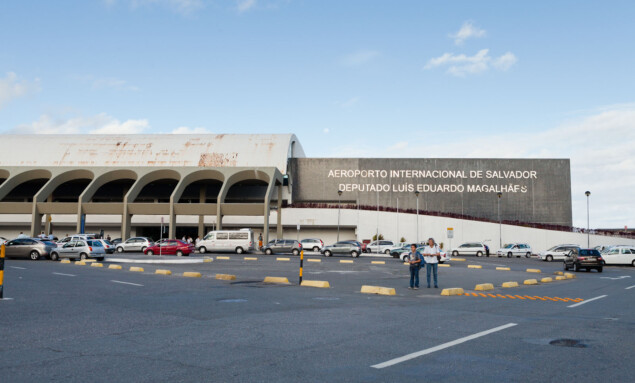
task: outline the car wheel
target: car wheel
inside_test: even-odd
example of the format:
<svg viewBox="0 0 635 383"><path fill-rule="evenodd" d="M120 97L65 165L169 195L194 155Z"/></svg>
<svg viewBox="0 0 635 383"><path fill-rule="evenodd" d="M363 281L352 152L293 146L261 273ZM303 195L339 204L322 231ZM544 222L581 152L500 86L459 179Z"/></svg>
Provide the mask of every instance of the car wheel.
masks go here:
<svg viewBox="0 0 635 383"><path fill-rule="evenodd" d="M117 247L117 252L119 253L123 253L124 251L123 247Z"/></svg>
<svg viewBox="0 0 635 383"><path fill-rule="evenodd" d="M80 260L83 261L87 259L88 257L86 253L81 253L80 256Z"/></svg>
<svg viewBox="0 0 635 383"><path fill-rule="evenodd" d="M183 256L183 252L179 250L177 251L176 252L176 256L181 257Z"/></svg>
<svg viewBox="0 0 635 383"><path fill-rule="evenodd" d="M512 255L514 255L510 252L508 252L507 256L508 258L512 258Z"/></svg>
<svg viewBox="0 0 635 383"><path fill-rule="evenodd" d="M298 251L300 250L294 249L293 248L292 253L294 256L298 256L300 252Z"/></svg>
<svg viewBox="0 0 635 383"><path fill-rule="evenodd" d="M633 260L631 264L634 268L635 266L635 260Z"/></svg>
<svg viewBox="0 0 635 383"><path fill-rule="evenodd" d="M482 257L483 255L484 254L480 251L479 250L476 254L477 257Z"/></svg>
<svg viewBox="0 0 635 383"><path fill-rule="evenodd" d="M598 273L602 273L603 269L602 267L598 267L597 269Z"/></svg>
<svg viewBox="0 0 635 383"><path fill-rule="evenodd" d="M270 249L266 249L265 252L266 255L270 255L272 254L272 250Z"/></svg>
<svg viewBox="0 0 635 383"><path fill-rule="evenodd" d="M199 252L200 253L206 253L207 251L206 247L202 246L201 247L200 246L198 250Z"/></svg>
<svg viewBox="0 0 635 383"><path fill-rule="evenodd" d="M574 264L574 269L577 273L578 272L580 271L580 267L579 264Z"/></svg>
<svg viewBox="0 0 635 383"><path fill-rule="evenodd" d="M387 249L384 253L388 255L390 254L390 250Z"/></svg>
<svg viewBox="0 0 635 383"><path fill-rule="evenodd" d="M236 253L239 254L243 254L244 251L242 247L237 247L235 250Z"/></svg>
<svg viewBox="0 0 635 383"><path fill-rule="evenodd" d="M319 247L315 246L316 247L313 247L312 251L315 252L319 252L320 248L319 250Z"/></svg>
<svg viewBox="0 0 635 383"><path fill-rule="evenodd" d="M56 261L59 260L59 257L57 253L51 253L50 258L52 261Z"/></svg>
<svg viewBox="0 0 635 383"><path fill-rule="evenodd" d="M355 258L359 257L359 253L356 251L351 251L351 255L354 259Z"/></svg>
<svg viewBox="0 0 635 383"><path fill-rule="evenodd" d="M144 252L147 248L148 247L144 246L141 248L141 252Z"/></svg>
<svg viewBox="0 0 635 383"><path fill-rule="evenodd" d="M531 253L529 252L527 252L525 256L526 258L530 258L531 257Z"/></svg>
<svg viewBox="0 0 635 383"><path fill-rule="evenodd" d="M146 254L150 256L154 255L154 252L152 250L148 250Z"/></svg>
<svg viewBox="0 0 635 383"><path fill-rule="evenodd" d="M549 255L546 257L546 261L551 262L553 261L553 256Z"/></svg>
<svg viewBox="0 0 635 383"><path fill-rule="evenodd" d="M587 267L586 270L586 272L590 272L591 270L592 269Z"/></svg>
<svg viewBox="0 0 635 383"><path fill-rule="evenodd" d="M100 262L104 261L104 257L100 257L96 259L99 261Z"/></svg>
<svg viewBox="0 0 635 383"><path fill-rule="evenodd" d="M563 269L566 271L570 270L569 269L569 268L566 263L567 262L563 262Z"/></svg>
<svg viewBox="0 0 635 383"><path fill-rule="evenodd" d="M327 257L331 257L332 255L331 251L328 251L328 250L324 252L324 255Z"/></svg>
<svg viewBox="0 0 635 383"><path fill-rule="evenodd" d="M453 251L452 254L452 256L458 256L459 255L458 251Z"/></svg>

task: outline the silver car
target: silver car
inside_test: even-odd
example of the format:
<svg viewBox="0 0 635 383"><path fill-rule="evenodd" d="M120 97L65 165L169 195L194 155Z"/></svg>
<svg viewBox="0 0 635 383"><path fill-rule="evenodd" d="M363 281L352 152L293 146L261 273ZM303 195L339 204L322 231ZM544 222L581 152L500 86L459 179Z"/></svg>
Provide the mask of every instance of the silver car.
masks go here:
<svg viewBox="0 0 635 383"><path fill-rule="evenodd" d="M117 252L121 253L127 251L143 252L146 248L155 245L151 238L143 237L133 237L123 242L118 244L116 248Z"/></svg>
<svg viewBox="0 0 635 383"><path fill-rule="evenodd" d="M5 256L9 258L28 258L32 260L37 260L43 256L49 256L52 250L55 249L55 244L51 242L38 240L33 238L18 238L8 241L5 245Z"/></svg>
<svg viewBox="0 0 635 383"><path fill-rule="evenodd" d="M323 248L321 252L324 256L329 257L333 255L349 255L355 258L359 256L362 251L361 247L357 242L349 241L341 241L331 245L327 246Z"/></svg>
<svg viewBox="0 0 635 383"><path fill-rule="evenodd" d="M105 250L102 244L99 240L74 240L68 242L62 246L51 251L50 259L54 261L58 260L62 258L67 258L84 260L89 258L93 258L99 261L103 261L105 254Z"/></svg>

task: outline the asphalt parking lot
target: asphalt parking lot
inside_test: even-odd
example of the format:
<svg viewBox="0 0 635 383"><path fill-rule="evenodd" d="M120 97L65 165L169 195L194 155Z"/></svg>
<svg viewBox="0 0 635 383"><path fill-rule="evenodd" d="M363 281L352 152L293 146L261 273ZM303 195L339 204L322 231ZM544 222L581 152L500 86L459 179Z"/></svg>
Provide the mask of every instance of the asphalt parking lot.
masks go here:
<svg viewBox="0 0 635 383"><path fill-rule="evenodd" d="M179 258L171 256L150 257L139 254L112 255L99 267L47 261L7 260L5 267L5 299L0 304L2 342L0 346L0 380L5 381L149 381L380 381L534 381L538 380L625 381L632 380L635 272L631 267L606 267L603 273L578 272L575 278L524 286L524 280L554 277L562 263L546 263L535 259L462 257L439 269L439 289L426 289L424 271L420 290L408 290L408 266L390 257L325 257L307 253L304 264L304 280L329 281L330 288L298 287L299 256L252 254L210 254ZM396 289L393 296L360 293L363 284ZM464 288L463 296L440 296L442 288ZM288 278L289 284L263 283L266 277ZM476 291L476 284L492 283L494 290ZM216 280L216 274L235 275L236 280ZM516 281L520 287L502 288L502 283ZM201 277L183 277L184 272L199 272ZM156 274L156 270L170 270L171 275ZM540 269L541 273L529 273L526 269ZM141 263L159 261L191 263ZM131 267L143 267L143 271L130 271Z"/></svg>

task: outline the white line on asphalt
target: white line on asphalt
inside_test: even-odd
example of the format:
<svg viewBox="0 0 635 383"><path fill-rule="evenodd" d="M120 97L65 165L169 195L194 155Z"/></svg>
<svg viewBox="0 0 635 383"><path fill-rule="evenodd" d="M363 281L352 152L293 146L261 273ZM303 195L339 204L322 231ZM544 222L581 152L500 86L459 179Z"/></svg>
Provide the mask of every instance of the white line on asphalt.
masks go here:
<svg viewBox="0 0 635 383"><path fill-rule="evenodd" d="M141 284L139 284L127 282L119 281L115 280L111 280L111 282L123 284L137 286L144 286Z"/></svg>
<svg viewBox="0 0 635 383"><path fill-rule="evenodd" d="M26 270L26 268L13 266L8 266L11 268L15 269Z"/></svg>
<svg viewBox="0 0 635 383"><path fill-rule="evenodd" d="M425 355L451 347L477 338L496 332L518 325L515 323L508 323L508 324L501 326L465 337L424 350L413 353L378 364L371 366L372 368L381 369L387 367Z"/></svg>
<svg viewBox="0 0 635 383"><path fill-rule="evenodd" d="M589 302L603 298L607 296L608 295L603 295L601 296L600 296L586 300L583 301L566 307L570 308L573 308L584 304Z"/></svg>
<svg viewBox="0 0 635 383"><path fill-rule="evenodd" d="M630 276L621 276L619 277L600 277L600 279L607 279L614 280L618 280L626 278L630 278Z"/></svg>
<svg viewBox="0 0 635 383"><path fill-rule="evenodd" d="M69 274L61 273L53 272L53 274L63 276L75 277L77 275Z"/></svg>
<svg viewBox="0 0 635 383"><path fill-rule="evenodd" d="M635 288L635 285L631 286L624 289L630 289Z"/></svg>

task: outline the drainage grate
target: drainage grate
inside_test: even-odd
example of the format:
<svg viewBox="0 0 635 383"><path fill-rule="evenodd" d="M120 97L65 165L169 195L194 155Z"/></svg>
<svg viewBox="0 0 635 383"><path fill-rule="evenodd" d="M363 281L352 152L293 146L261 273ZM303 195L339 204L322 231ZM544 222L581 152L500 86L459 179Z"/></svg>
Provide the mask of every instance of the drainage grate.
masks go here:
<svg viewBox="0 0 635 383"><path fill-rule="evenodd" d="M571 339L559 339L549 342L550 346L551 345L563 347L584 348L588 346L584 344L577 340Z"/></svg>

